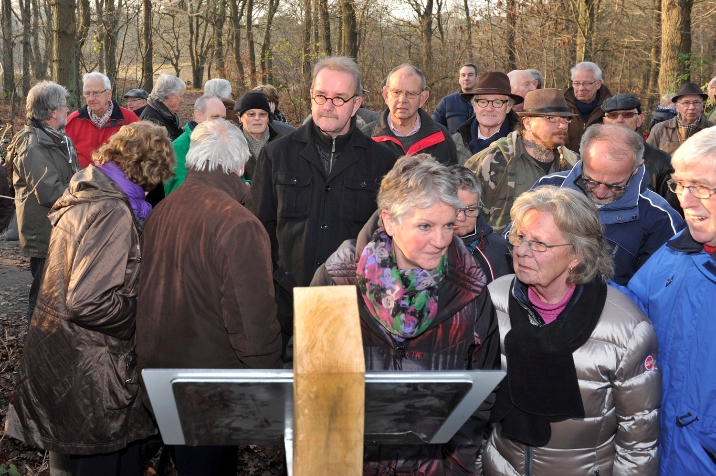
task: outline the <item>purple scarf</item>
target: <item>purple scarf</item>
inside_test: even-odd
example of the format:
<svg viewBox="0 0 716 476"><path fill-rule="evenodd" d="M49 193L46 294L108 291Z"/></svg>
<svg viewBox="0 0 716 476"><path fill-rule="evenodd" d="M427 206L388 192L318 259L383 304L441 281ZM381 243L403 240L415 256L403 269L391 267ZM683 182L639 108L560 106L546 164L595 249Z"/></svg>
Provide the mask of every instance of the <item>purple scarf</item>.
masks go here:
<svg viewBox="0 0 716 476"><path fill-rule="evenodd" d="M131 207L137 219L144 220L148 215L152 207L145 199L145 193L142 187L129 180L121 169L113 161L109 161L97 166L105 174L118 185L121 190L128 196Z"/></svg>

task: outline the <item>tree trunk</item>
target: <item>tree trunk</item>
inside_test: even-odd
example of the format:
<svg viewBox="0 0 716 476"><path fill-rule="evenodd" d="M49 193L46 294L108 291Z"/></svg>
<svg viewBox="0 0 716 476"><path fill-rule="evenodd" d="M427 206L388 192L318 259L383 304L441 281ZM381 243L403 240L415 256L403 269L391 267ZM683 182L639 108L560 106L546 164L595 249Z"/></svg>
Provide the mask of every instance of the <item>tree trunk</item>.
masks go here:
<svg viewBox="0 0 716 476"><path fill-rule="evenodd" d="M223 31L225 20L226 4L226 0L219 0L215 17L214 28L214 50L216 55L217 65L217 75L221 78L226 78L226 74L225 55L223 39Z"/></svg>
<svg viewBox="0 0 716 476"><path fill-rule="evenodd" d="M30 65L32 58L31 40L30 36L31 30L31 11L30 0L20 0L21 16L22 25L23 29L22 34L22 94L25 98L30 90Z"/></svg>
<svg viewBox="0 0 716 476"><path fill-rule="evenodd" d="M246 1L247 0L229 0L233 31L233 52L234 58L238 72L239 89L243 92L246 88L246 82L240 46L241 42L241 27L240 23Z"/></svg>
<svg viewBox="0 0 716 476"><path fill-rule="evenodd" d="M432 68L432 39L433 33L432 29L433 17L433 0L428 0L424 9L420 16L420 27L423 51L421 68L427 77L431 77L429 72Z"/></svg>
<svg viewBox="0 0 716 476"><path fill-rule="evenodd" d="M275 14L279 4L279 0L269 0L266 22L261 51L261 59L262 77L265 78L265 82L269 84L273 84L273 60L271 50L271 28Z"/></svg>
<svg viewBox="0 0 716 476"><path fill-rule="evenodd" d="M106 43L105 45L106 26L104 22L104 0L95 0L95 8L97 16L100 20L97 25L95 32L95 37L99 47L98 62L98 70L104 73L106 70L106 65L105 61L106 57L105 51Z"/></svg>
<svg viewBox="0 0 716 476"><path fill-rule="evenodd" d="M143 15L142 18L142 73L141 86L143 90L150 91L153 89L153 55L152 32L152 0L142 0Z"/></svg>
<svg viewBox="0 0 716 476"><path fill-rule="evenodd" d="M468 60L474 64L473 44L472 35L472 24L469 7L468 0L464 0L465 22L467 37Z"/></svg>
<svg viewBox="0 0 716 476"><path fill-rule="evenodd" d="M32 39L33 61L33 75L36 80L40 80L45 78L47 71L47 65L45 61L45 56L42 54L39 40L40 34L39 22L41 17L38 0L32 0L32 28L31 35Z"/></svg>
<svg viewBox="0 0 716 476"><path fill-rule="evenodd" d="M66 86L70 94L68 105L71 109L75 109L79 106L78 93L79 89L78 80L76 30L76 6L74 0L51 0L53 15L53 31L52 80L57 83Z"/></svg>
<svg viewBox="0 0 716 476"><path fill-rule="evenodd" d="M595 4L596 0L577 0L571 2L573 10L573 14L577 28L576 51L576 62L591 61L593 53L593 40L596 11Z"/></svg>
<svg viewBox="0 0 716 476"><path fill-rule="evenodd" d="M51 75L51 68L52 56L54 49L54 36L52 30L52 22L53 14L50 0L42 0L45 20L43 29L45 42L45 48L43 58L44 58L43 62L45 69L45 74L47 74L48 68Z"/></svg>
<svg viewBox="0 0 716 476"><path fill-rule="evenodd" d="M330 20L328 4L328 0L320 0L319 6L320 10L322 31L323 45L323 51L327 57L332 55L331 39L330 24Z"/></svg>
<svg viewBox="0 0 716 476"><path fill-rule="evenodd" d="M647 111L653 110L660 101L661 92L658 89L658 80L661 40L661 0L653 0L654 8L653 12L651 49L647 83L648 90Z"/></svg>
<svg viewBox="0 0 716 476"><path fill-rule="evenodd" d="M13 56L14 46L14 41L12 25L12 20L13 12L11 0L2 0L2 25L3 47L3 86L5 95L9 98L14 99L15 95L14 66L14 60Z"/></svg>
<svg viewBox="0 0 716 476"><path fill-rule="evenodd" d="M344 55L351 57L357 60L359 51L358 46L358 31L356 9L354 0L343 0L342 3L343 12L342 19L342 51Z"/></svg>
<svg viewBox="0 0 716 476"><path fill-rule="evenodd" d="M117 48L118 22L118 16L122 6L121 0L117 6L114 0L105 0L105 13L103 20L105 27L105 39L103 51L104 51L106 68L105 73L110 80L111 84L115 84L117 73L116 52Z"/></svg>
<svg viewBox="0 0 716 476"><path fill-rule="evenodd" d="M304 84L303 90L307 89L311 82L311 73L312 43L311 39L313 30L311 0L304 0L304 20L302 40L303 45L302 64L302 73Z"/></svg>
<svg viewBox="0 0 716 476"><path fill-rule="evenodd" d="M255 48L255 43L253 33L253 14L254 0L247 0L246 5L246 31L249 62L249 68L250 72L249 83L251 87L256 86L257 76Z"/></svg>
<svg viewBox="0 0 716 476"><path fill-rule="evenodd" d="M689 75L683 55L691 54L691 12L694 0L662 0L661 16L662 22L662 33L660 69L658 82L660 92L675 91L682 82L689 79Z"/></svg>
<svg viewBox="0 0 716 476"><path fill-rule="evenodd" d="M506 7L507 31L506 39L507 57L507 72L516 69L515 39L516 33L516 14L517 4L516 0L506 0Z"/></svg>

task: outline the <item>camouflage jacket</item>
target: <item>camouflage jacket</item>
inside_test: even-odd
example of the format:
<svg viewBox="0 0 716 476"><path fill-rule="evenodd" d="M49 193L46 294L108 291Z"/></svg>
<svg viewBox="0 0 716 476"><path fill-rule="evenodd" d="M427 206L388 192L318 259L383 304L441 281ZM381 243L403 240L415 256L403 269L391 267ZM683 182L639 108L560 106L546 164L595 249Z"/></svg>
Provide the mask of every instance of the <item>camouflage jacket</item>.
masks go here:
<svg viewBox="0 0 716 476"><path fill-rule="evenodd" d="M465 166L474 172L482 185L483 219L497 232L502 232L510 222L510 210L515 199L524 192L530 189L537 180L545 175L544 171L526 151L518 131L514 131L504 138L500 139L492 144L486 149L473 156L466 162ZM558 148L560 156L551 166L549 173L571 169L579 159L575 153L565 147Z"/></svg>

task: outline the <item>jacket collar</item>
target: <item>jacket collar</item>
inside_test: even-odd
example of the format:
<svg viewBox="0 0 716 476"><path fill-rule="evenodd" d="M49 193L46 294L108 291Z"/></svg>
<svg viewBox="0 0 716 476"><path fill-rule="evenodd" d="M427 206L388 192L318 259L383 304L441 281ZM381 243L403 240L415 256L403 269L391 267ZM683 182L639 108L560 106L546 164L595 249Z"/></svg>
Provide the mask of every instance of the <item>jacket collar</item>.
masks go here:
<svg viewBox="0 0 716 476"><path fill-rule="evenodd" d="M105 127L112 122L120 121L124 122L124 116L120 106L117 102L111 99L113 105L113 109L109 119ZM78 118L90 120L87 104L79 110Z"/></svg>
<svg viewBox="0 0 716 476"><path fill-rule="evenodd" d="M186 181L196 183L222 191L227 194L236 201L245 206L250 199L250 191L239 175L232 173L224 173L222 166L218 166L214 171L204 171L188 170L187 173Z"/></svg>
<svg viewBox="0 0 716 476"><path fill-rule="evenodd" d="M716 253L708 255L705 250L702 243L695 240L690 234L688 227L687 227L666 243L667 247L675 251L687 254L692 255L697 266L703 274L707 276L712 281L716 282Z"/></svg>

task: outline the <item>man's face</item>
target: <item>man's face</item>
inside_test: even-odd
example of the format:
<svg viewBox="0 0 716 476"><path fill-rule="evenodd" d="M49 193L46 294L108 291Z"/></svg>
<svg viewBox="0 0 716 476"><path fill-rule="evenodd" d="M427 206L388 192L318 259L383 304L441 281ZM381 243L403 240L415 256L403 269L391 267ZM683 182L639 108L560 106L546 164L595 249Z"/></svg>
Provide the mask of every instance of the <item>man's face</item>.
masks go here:
<svg viewBox="0 0 716 476"><path fill-rule="evenodd" d="M226 109L223 103L219 99L215 98L210 98L206 103L206 111L202 113L200 110L194 110L194 118L197 123L201 123L207 121L226 118Z"/></svg>
<svg viewBox="0 0 716 476"><path fill-rule="evenodd" d="M635 108L630 110L617 110L606 113L603 119L603 123L605 124L622 126L635 131L640 127L644 119L643 114L639 114Z"/></svg>
<svg viewBox="0 0 716 476"><path fill-rule="evenodd" d="M55 129L59 129L63 128L66 124L69 110L66 99L61 107L53 111L52 118L54 123L50 125Z"/></svg>
<svg viewBox="0 0 716 476"><path fill-rule="evenodd" d="M716 247L716 194L706 199L699 199L692 196L688 190L684 189L681 193L677 194L684 213L684 217L690 233L695 240L701 243ZM702 186L712 190L716 188L716 169L712 158L697 162L689 167L680 167L676 164L672 179L685 187L692 186Z"/></svg>
<svg viewBox="0 0 716 476"><path fill-rule="evenodd" d="M463 66L459 72L459 82L462 92L465 93L472 92L476 85L478 77L474 68L470 66Z"/></svg>
<svg viewBox="0 0 716 476"><path fill-rule="evenodd" d="M493 127L500 126L504 121L511 108L507 96L496 94L491 94L487 95L477 95L473 97L472 104L477 121L482 127ZM494 106L493 100L502 101L503 103L499 108ZM490 101L482 108L480 105L481 100L485 100Z"/></svg>
<svg viewBox="0 0 716 476"><path fill-rule="evenodd" d="M112 90L105 88L104 83L101 79L91 78L83 83L83 93L88 107L95 115L102 116L107 111L112 95Z"/></svg>
<svg viewBox="0 0 716 476"><path fill-rule="evenodd" d="M249 109L241 115L240 120L243 129L250 134L256 137L260 137L265 131L269 122L269 113L262 109Z"/></svg>
<svg viewBox="0 0 716 476"><path fill-rule="evenodd" d="M525 70L519 70L521 71L512 72L510 78L511 92L524 98L528 92L538 89L536 88L537 82L529 72Z"/></svg>
<svg viewBox="0 0 716 476"><path fill-rule="evenodd" d="M355 96L356 86L353 76L347 72L331 70L323 68L317 75L310 93L312 97L323 96L327 98L342 98L345 102L341 106L337 106L329 99L323 104L317 104L315 100L311 101L312 120L326 134L333 137L347 133L350 128L350 120L360 106L362 100L361 96Z"/></svg>
<svg viewBox="0 0 716 476"><path fill-rule="evenodd" d="M428 91L422 91L422 82L419 76L406 67L395 72L388 80L387 87L383 87L383 98L390 111L391 118L395 121L401 122L409 120L416 116L419 108L423 106L429 97Z"/></svg>
<svg viewBox="0 0 716 476"><path fill-rule="evenodd" d="M685 95L680 97L679 97L675 104L675 107L684 124L689 125L694 123L702 114L704 107L704 101L701 95Z"/></svg>
<svg viewBox="0 0 716 476"><path fill-rule="evenodd" d="M136 98L130 97L128 98L127 99L127 108L133 111L135 111L140 108L145 106L147 104L147 100L142 98Z"/></svg>
<svg viewBox="0 0 716 476"><path fill-rule="evenodd" d="M712 104L716 105L716 77L715 77L710 80L707 91L707 93L709 97L711 100Z"/></svg>
<svg viewBox="0 0 716 476"><path fill-rule="evenodd" d="M630 179L638 169L634 167L634 159L632 151L626 144L616 143L611 143L607 141L595 141L590 144L582 154L583 168L582 177L584 181L583 186L585 194L599 206L615 201L624 195Z"/></svg>
<svg viewBox="0 0 716 476"><path fill-rule="evenodd" d="M568 141L568 124L564 118L553 118L553 120L558 120L558 122L552 122L546 117L524 117L525 133L525 139L534 141L549 149L555 149L559 146L563 146Z"/></svg>
<svg viewBox="0 0 716 476"><path fill-rule="evenodd" d="M602 80L596 80L594 74L591 70L575 70L572 82L576 99L584 103L590 103L595 100L598 91L602 84Z"/></svg>
<svg viewBox="0 0 716 476"><path fill-rule="evenodd" d="M184 98L185 90L183 90L177 94L173 93L170 93L167 98L163 102L172 113L178 113L182 106L184 102Z"/></svg>

